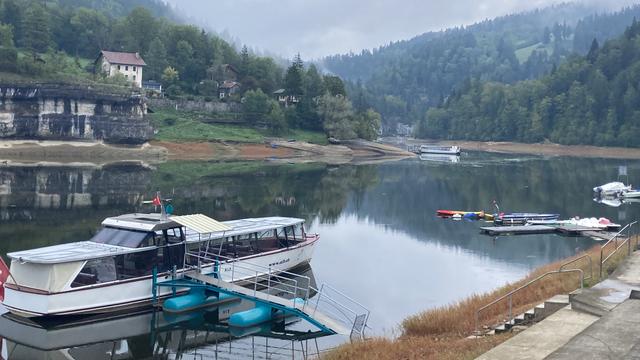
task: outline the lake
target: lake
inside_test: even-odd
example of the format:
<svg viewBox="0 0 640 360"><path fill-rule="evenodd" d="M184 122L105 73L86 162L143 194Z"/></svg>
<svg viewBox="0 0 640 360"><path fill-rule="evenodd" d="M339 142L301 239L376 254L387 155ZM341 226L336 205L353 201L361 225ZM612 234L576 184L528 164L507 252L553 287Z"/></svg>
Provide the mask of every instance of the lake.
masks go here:
<svg viewBox="0 0 640 360"><path fill-rule="evenodd" d="M560 218L602 216L624 225L640 217L640 205L629 204L613 207L594 202L591 188L617 179L619 166L627 166L629 183L640 177L640 164L636 161L601 159L467 153L454 163L445 158L413 159L370 165L281 164L266 162L170 162L152 167L130 164L80 167L0 164L0 253L88 239L105 217L136 211L148 212L153 210L140 202L150 199L158 191L172 199L176 214L203 213L220 220L279 215L306 218L309 230L321 235L310 268L318 285L327 283L354 298L371 311L368 334L390 336L399 335L398 324L406 317L421 311L460 300L471 294L490 290L521 278L535 267L570 256L597 243L588 238L568 238L551 235L514 236L494 238L480 234L479 227L486 223L441 219L434 216L437 209L494 211L494 200L504 212L550 212L562 214ZM121 354L118 358L141 357L139 348L151 343L147 334L144 341L130 336L126 346L110 341L83 347L75 344L79 358L87 358L89 349L100 354ZM147 324L151 316L147 314L139 319L119 319L123 322L77 329L85 334L99 334L127 323ZM212 350L211 339L191 345L189 354L200 351L206 357L225 357ZM215 341L256 347L256 340L268 350L270 339L241 338L231 342L223 337ZM333 346L346 340L338 337L319 338L319 349ZM300 345L285 345L284 357L301 354ZM297 322L290 328L304 332L307 325ZM231 344L227 356L232 358L247 356L231 351Z"/></svg>

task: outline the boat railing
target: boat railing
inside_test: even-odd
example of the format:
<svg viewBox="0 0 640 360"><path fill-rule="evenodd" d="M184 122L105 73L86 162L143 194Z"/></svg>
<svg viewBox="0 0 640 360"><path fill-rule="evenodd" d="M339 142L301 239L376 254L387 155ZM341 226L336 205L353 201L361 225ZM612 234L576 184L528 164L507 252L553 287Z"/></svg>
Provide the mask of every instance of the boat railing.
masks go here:
<svg viewBox="0 0 640 360"><path fill-rule="evenodd" d="M220 281L236 283L253 290L254 297L259 292L267 294L267 300L272 296L277 298L290 300L290 307L301 310L312 317L319 313L327 316L351 330L351 338L363 339L370 311L361 304L334 288L326 284L322 284L319 289L315 287L310 277L295 273L249 262L216 254L202 250L197 252L187 252L186 256L197 259L198 264L195 268L201 272L206 265L213 271L209 274Z"/></svg>
<svg viewBox="0 0 640 360"><path fill-rule="evenodd" d="M633 221L625 226L608 240L600 249L600 279L603 275L604 264L614 256L618 251L620 249L627 245L627 256L631 254L632 250L631 242L635 240L637 249L638 239L632 231L637 223L637 221ZM613 250L609 254L605 256L607 249L613 247Z"/></svg>

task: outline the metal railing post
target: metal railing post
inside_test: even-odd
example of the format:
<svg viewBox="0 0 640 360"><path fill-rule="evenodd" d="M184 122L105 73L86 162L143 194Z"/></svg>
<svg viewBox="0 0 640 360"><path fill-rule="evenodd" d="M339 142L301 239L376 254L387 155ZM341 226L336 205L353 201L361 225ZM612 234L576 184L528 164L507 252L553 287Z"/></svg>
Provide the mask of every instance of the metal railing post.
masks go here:
<svg viewBox="0 0 640 360"><path fill-rule="evenodd" d="M256 270L256 275L254 281L254 298L257 292L258 277L258 273Z"/></svg>
<svg viewBox="0 0 640 360"><path fill-rule="evenodd" d="M512 320L512 301L513 295L512 293L509 297L509 324Z"/></svg>

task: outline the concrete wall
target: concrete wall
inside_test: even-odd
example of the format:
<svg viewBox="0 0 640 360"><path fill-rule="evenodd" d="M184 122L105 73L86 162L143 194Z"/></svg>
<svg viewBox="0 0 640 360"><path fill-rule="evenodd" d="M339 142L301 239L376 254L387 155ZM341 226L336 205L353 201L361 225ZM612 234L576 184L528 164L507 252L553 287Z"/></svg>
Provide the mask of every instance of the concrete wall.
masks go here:
<svg viewBox="0 0 640 360"><path fill-rule="evenodd" d="M110 143L140 144L150 139L153 133L150 122L146 117L146 104L143 97L138 94L109 92L104 90L99 91L90 87L50 85L16 86L0 84L0 138L66 140L103 140Z"/></svg>

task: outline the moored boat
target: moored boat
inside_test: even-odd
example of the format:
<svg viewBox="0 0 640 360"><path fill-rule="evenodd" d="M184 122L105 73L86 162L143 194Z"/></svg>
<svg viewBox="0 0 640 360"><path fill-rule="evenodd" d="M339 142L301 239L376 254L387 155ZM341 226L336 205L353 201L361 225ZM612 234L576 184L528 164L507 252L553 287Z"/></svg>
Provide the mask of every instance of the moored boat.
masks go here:
<svg viewBox="0 0 640 360"><path fill-rule="evenodd" d="M437 154L456 155L460 155L461 151L460 147L456 146L446 146L426 145L422 145L418 148L421 154Z"/></svg>
<svg viewBox="0 0 640 360"><path fill-rule="evenodd" d="M113 313L151 306L153 295L153 273L157 271L157 279L166 280L196 267L205 274L214 272L224 280L231 280L232 265L246 262L274 272L285 271L309 262L319 236L306 233L303 219L279 217L253 218L219 222L200 214L180 216L167 216L163 214L129 214L105 219L101 230L91 240L10 253L11 264L9 277L4 285L5 292L3 304L12 313L26 317L47 317ZM172 295L172 288L159 288L156 296L161 301ZM213 261L203 262L203 254ZM243 282L236 275L234 281ZM177 289L179 294L187 289Z"/></svg>
<svg viewBox="0 0 640 360"><path fill-rule="evenodd" d="M632 189L632 185L626 185L622 182L616 181L617 182L612 182L599 186L594 187L593 190L597 195L602 197L611 196L617 196Z"/></svg>
<svg viewBox="0 0 640 360"><path fill-rule="evenodd" d="M602 218L576 218L578 217L566 220L531 220L527 221L527 224L532 225L539 225L562 226L572 226L587 227L597 229L607 229L612 230L619 229L622 225L611 222L609 219L601 217Z"/></svg>
<svg viewBox="0 0 640 360"><path fill-rule="evenodd" d="M533 213L503 213L499 214L494 214L494 223L498 225L518 225L527 223L527 221L544 220L556 220L559 218L559 214Z"/></svg>

